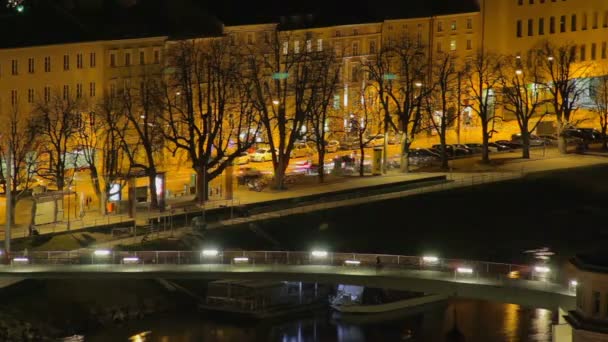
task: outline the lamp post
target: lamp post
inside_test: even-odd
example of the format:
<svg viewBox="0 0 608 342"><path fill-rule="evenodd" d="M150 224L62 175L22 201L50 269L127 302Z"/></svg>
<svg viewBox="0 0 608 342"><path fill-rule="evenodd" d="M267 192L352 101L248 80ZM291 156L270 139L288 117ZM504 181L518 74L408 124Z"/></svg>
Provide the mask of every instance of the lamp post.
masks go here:
<svg viewBox="0 0 608 342"><path fill-rule="evenodd" d="M8 258L10 252L11 244L11 208L12 196L11 185L12 181L11 177L12 159L12 143L9 138L9 142L6 165L7 166L6 189L6 218L5 241L5 254Z"/></svg>

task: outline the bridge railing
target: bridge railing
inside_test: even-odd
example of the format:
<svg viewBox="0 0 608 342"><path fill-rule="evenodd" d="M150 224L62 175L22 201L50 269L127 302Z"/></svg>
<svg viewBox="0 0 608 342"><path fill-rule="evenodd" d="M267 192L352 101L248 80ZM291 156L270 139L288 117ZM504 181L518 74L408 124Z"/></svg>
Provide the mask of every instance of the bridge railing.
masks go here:
<svg viewBox="0 0 608 342"><path fill-rule="evenodd" d="M557 282L559 278L557 273L546 265L524 265L455 259L447 259L428 256L410 256L381 254L337 253L322 251L305 252L299 251L217 251L213 250L197 251L138 251L81 250L77 251L16 252L10 255L10 265L65 264L111 264L122 265L143 264L178 265L219 264L239 266L249 265L320 265L383 269L423 270L444 272L464 276L490 278L540 280L552 282Z"/></svg>

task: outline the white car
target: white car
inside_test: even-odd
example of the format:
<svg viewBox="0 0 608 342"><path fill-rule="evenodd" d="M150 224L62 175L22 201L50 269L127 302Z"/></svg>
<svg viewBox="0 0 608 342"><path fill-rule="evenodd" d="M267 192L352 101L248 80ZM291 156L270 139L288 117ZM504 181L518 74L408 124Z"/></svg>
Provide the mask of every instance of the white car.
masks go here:
<svg viewBox="0 0 608 342"><path fill-rule="evenodd" d="M235 165L239 165L248 164L250 161L250 157L248 153L246 152L242 152L234 159L234 163Z"/></svg>
<svg viewBox="0 0 608 342"><path fill-rule="evenodd" d="M292 157L290 158L295 158L311 156L314 152L309 146L303 143L298 143L294 145L290 155Z"/></svg>
<svg viewBox="0 0 608 342"><path fill-rule="evenodd" d="M325 147L326 152L330 153L337 152L340 147L340 143L336 140L331 140L326 142Z"/></svg>
<svg viewBox="0 0 608 342"><path fill-rule="evenodd" d="M254 162L263 162L272 160L272 154L270 149L266 148L259 148L261 149L257 149L250 159Z"/></svg>

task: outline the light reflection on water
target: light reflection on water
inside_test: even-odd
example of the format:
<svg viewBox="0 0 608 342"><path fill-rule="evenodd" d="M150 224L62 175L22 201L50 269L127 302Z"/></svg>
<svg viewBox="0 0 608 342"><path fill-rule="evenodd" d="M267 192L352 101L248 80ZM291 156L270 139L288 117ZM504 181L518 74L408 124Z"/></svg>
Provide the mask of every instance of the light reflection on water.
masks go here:
<svg viewBox="0 0 608 342"><path fill-rule="evenodd" d="M414 315L406 313L391 317L386 320L361 320L361 316L351 319L333 319L331 314L321 313L313 317L255 322L251 320L210 320L198 315L161 317L137 322L130 322L128 326L112 328L86 338L87 342L108 341L163 342L218 341L236 341L241 342L266 341L289 342L331 341L346 342L385 341L405 341L444 342L446 333L455 326L465 337L467 342L526 342L530 341L545 342L551 341L551 324L557 318L553 312L542 309L527 308L512 304L503 304L481 301L456 299L449 301L447 305L434 306L422 313ZM149 330L153 331L149 334L140 334Z"/></svg>

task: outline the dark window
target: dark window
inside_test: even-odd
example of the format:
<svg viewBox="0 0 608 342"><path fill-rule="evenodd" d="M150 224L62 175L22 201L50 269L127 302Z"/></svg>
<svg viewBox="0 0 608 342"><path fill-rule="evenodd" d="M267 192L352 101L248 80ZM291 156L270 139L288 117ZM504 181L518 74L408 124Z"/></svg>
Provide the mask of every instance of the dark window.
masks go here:
<svg viewBox="0 0 608 342"><path fill-rule="evenodd" d="M600 293L596 291L594 291L593 294L593 315L595 316L599 316L600 312Z"/></svg>
<svg viewBox="0 0 608 342"><path fill-rule="evenodd" d="M563 14L560 18L560 32L562 33L566 31L566 16L564 15Z"/></svg>
<svg viewBox="0 0 608 342"><path fill-rule="evenodd" d="M522 37L522 21L520 20L518 20L516 26L516 36L518 37Z"/></svg>
<svg viewBox="0 0 608 342"><path fill-rule="evenodd" d="M591 45L591 49L590 56L591 60L595 60L596 58L596 43L592 43Z"/></svg>
<svg viewBox="0 0 608 342"><path fill-rule="evenodd" d="M544 35L544 18L540 18L539 21L538 34L540 35Z"/></svg>
<svg viewBox="0 0 608 342"><path fill-rule="evenodd" d="M528 19L528 36L533 36L533 19Z"/></svg>
<svg viewBox="0 0 608 342"><path fill-rule="evenodd" d="M573 32L577 30L577 18L575 14L574 13L571 17L571 31L573 31Z"/></svg>
<svg viewBox="0 0 608 342"><path fill-rule="evenodd" d="M554 34L555 32L555 17L552 16L551 18L550 16L549 29L550 34Z"/></svg>

